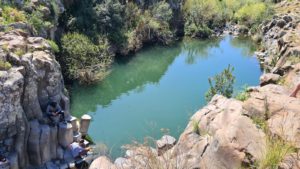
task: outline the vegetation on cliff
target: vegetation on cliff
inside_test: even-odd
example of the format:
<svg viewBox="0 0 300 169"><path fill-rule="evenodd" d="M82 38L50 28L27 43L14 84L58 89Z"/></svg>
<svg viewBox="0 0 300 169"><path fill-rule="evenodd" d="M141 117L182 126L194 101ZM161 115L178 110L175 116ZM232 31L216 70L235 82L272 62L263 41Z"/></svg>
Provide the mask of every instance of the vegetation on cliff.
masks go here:
<svg viewBox="0 0 300 169"><path fill-rule="evenodd" d="M102 45L97 45L93 44L91 40L87 36L77 33L69 33L64 35L62 39L62 55L65 56L58 59L66 65L66 72L70 79L79 79L80 82L85 83L89 83L95 80L99 80L106 76L106 66L112 62L112 59L109 54L106 50L106 42L100 44Z"/></svg>
<svg viewBox="0 0 300 169"><path fill-rule="evenodd" d="M13 29L24 29L29 32L36 36L41 36L45 38L49 38L49 31L55 27L57 23L56 23L60 13L59 5L57 1L49 0L51 1L36 2L28 1L24 1L22 5L13 1L1 1L0 4L1 11L0 14L0 21L1 29L5 29L3 30L6 31Z"/></svg>
<svg viewBox="0 0 300 169"><path fill-rule="evenodd" d="M272 2L267 2L259 0L248 0L244 1L236 0L188 0L184 3L183 11L185 19L185 35L195 37L206 38L210 36L214 32L222 29L228 22L237 23L245 26L248 28L254 28L270 15L272 12L272 5L269 4Z"/></svg>
<svg viewBox="0 0 300 169"><path fill-rule="evenodd" d="M205 95L206 101L209 102L216 94L220 94L229 98L232 97L233 91L234 91L233 86L235 81L235 77L233 74L234 68L229 65L226 69L224 69L221 73L216 75L215 77L211 78L208 79L210 87L206 94Z"/></svg>
<svg viewBox="0 0 300 169"><path fill-rule="evenodd" d="M211 36L216 32L221 32L228 22L229 23L244 25L247 29L254 28L272 13L272 1L258 0L248 0L244 1L234 0L217 0L157 1L134 1L128 2L116 0L88 0L74 1L65 4L65 8L63 10L58 2L50 0L42 3L35 3L31 1L25 1L23 5L7 3L0 3L1 10L2 8L0 23L6 25L5 29L9 30L12 23L26 23L31 28L31 32L37 36L42 36L56 41L59 47L52 41L48 41L52 48L60 56L58 60L66 66L63 69L68 78L75 79L85 83L89 83L102 78L94 78L100 73L109 72L111 61L102 61L108 59L113 61L112 57L116 55L127 55L135 52L142 48L146 43L158 43L166 45L172 43L183 31L185 36L200 38L207 38ZM69 42L77 41L79 37L89 45L78 52L76 47L70 47ZM92 54L86 55L83 53L91 53L90 45L100 49L92 52L92 53L101 52L100 54ZM59 23L61 33L54 36L53 32ZM79 74L90 74L89 79L84 76L79 76ZM101 69L95 69L99 64L104 65ZM85 59L84 63L77 64ZM73 60L66 64L67 60ZM60 53L58 48L62 48Z"/></svg>

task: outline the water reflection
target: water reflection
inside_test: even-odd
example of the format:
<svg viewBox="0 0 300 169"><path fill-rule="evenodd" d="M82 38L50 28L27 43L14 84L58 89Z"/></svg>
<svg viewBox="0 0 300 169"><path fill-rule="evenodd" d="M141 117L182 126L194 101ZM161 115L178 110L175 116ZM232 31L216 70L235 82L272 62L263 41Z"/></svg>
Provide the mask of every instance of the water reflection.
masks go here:
<svg viewBox="0 0 300 169"><path fill-rule="evenodd" d="M164 48L157 46L153 48L146 49L135 56L130 58L129 57L118 60L111 73L106 79L99 83L91 86L80 86L77 84L73 86L72 91L71 99L72 103L72 111L73 115L78 116L88 112L95 112L98 105L105 107L109 106L113 100L117 99L120 95L128 93L130 91L135 90L135 92L142 92L144 88L144 85L149 83L154 84L159 82L159 81L175 58L180 54L180 48L177 44L169 48Z"/></svg>
<svg viewBox="0 0 300 169"><path fill-rule="evenodd" d="M162 47L156 46L145 49L132 57L127 57L117 60L117 63L113 67L111 74L105 79L103 81L91 86L80 86L76 84L72 87L71 98L71 103L72 114L76 116L80 116L85 113L90 112L94 112L97 110L97 106L108 107L112 101L118 99L123 94L127 94L133 90L138 93L143 91L146 84L154 84L158 83L168 69L169 65L173 62L175 58L181 55L185 56L185 63L190 64L194 64L199 59L205 59L211 56L214 48L219 49L221 43L225 39L219 38L213 38L213 39L198 41L200 40L187 39L170 47ZM237 38L227 37L224 41L229 40L231 45L242 50L242 55L247 57L252 55L256 47L254 43L248 39L244 38Z"/></svg>
<svg viewBox="0 0 300 169"><path fill-rule="evenodd" d="M186 57L185 62L188 64L194 64L198 57L199 58L206 58L210 56L211 48L218 48L221 40L223 39L219 38L213 38L213 39L198 41L200 40L191 39L187 39L184 41L183 42L181 47L182 52L186 53Z"/></svg>
<svg viewBox="0 0 300 169"><path fill-rule="evenodd" d="M233 38L230 38L230 43L233 47L240 48L242 51L242 55L247 57L252 56L258 46L252 41L248 39L250 38L244 37L237 37Z"/></svg>
<svg viewBox="0 0 300 169"><path fill-rule="evenodd" d="M79 116L87 112L94 117L90 127L89 133L96 143L102 142L108 145L113 157L119 156L121 145L127 144L134 140L142 141L147 135L157 139L162 136L161 129L169 129L171 135L178 137L185 127L189 117L205 103L204 95L209 87L207 79L215 75L220 72L230 64L235 67L235 72L236 80L235 89L240 89L244 84L257 85L260 74L259 65L258 61L252 55L251 43L244 39L234 39L230 37L226 37L222 39L214 39L202 41L196 40L185 40L169 47L163 47L155 46L144 49L133 57L127 57L117 61L112 70L111 74L101 82L92 86L82 86L74 85L71 95L71 103L72 115Z"/></svg>

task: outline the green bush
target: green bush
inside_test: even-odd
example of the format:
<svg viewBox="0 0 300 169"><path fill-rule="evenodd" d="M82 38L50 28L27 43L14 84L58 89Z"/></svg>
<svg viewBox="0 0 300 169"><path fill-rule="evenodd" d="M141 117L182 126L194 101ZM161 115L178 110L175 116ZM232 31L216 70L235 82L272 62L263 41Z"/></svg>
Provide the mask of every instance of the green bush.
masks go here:
<svg viewBox="0 0 300 169"><path fill-rule="evenodd" d="M131 31L137 27L138 23L139 23L141 18L142 12L136 4L132 2L128 2L130 3L126 4L124 11L124 20L127 21L123 24L125 24L125 27L124 27L127 31Z"/></svg>
<svg viewBox="0 0 300 169"><path fill-rule="evenodd" d="M209 102L215 94L220 94L229 98L232 97L233 91L233 86L235 81L235 77L233 74L234 68L229 65L228 67L219 74L218 73L215 77L207 79L209 80L210 89L206 92L205 97L207 102Z"/></svg>
<svg viewBox="0 0 300 169"><path fill-rule="evenodd" d="M171 21L169 20L171 20L173 16L173 12L168 3L164 1L162 1L154 5L153 9L151 10L152 16L156 19L161 22L165 22L167 23Z"/></svg>
<svg viewBox="0 0 300 169"><path fill-rule="evenodd" d="M26 16L23 11L21 11L15 8L9 6L6 6L2 7L2 21L0 21L0 23L5 25L16 22L25 22L26 20Z"/></svg>
<svg viewBox="0 0 300 169"><path fill-rule="evenodd" d="M77 79L83 83L88 83L96 81L102 78L106 75L106 68L111 64L112 60L107 51L107 47L105 44L101 46L93 44L91 40L87 36L77 33L68 33L62 37L61 44L62 42L62 58L60 58L66 66L66 71L70 79Z"/></svg>
<svg viewBox="0 0 300 169"><path fill-rule="evenodd" d="M95 16L95 22L97 27L97 31L101 32L101 34L106 35L109 39L109 40L118 45L122 44L126 39L123 35L122 29L123 27L123 19L122 15L124 8L119 1L115 0L105 0L101 3L98 3L93 9Z"/></svg>
<svg viewBox="0 0 300 169"><path fill-rule="evenodd" d="M242 101L246 101L250 96L250 94L246 91L242 91L238 93L235 97L236 99Z"/></svg>
<svg viewBox="0 0 300 169"><path fill-rule="evenodd" d="M26 52L24 49L16 49L14 52L16 55L20 57L24 55Z"/></svg>
<svg viewBox="0 0 300 169"><path fill-rule="evenodd" d="M203 133L200 133L199 124L199 122L197 120L193 119L192 122L193 132L199 135Z"/></svg>
<svg viewBox="0 0 300 169"><path fill-rule="evenodd" d="M248 92L247 92L244 91L239 93L234 97L238 100L243 101L247 100L250 96Z"/></svg>
<svg viewBox="0 0 300 169"><path fill-rule="evenodd" d="M260 0L205 0L186 0L183 9L184 16L185 22L185 33L187 36L200 37L209 37L206 35L210 35L215 28L219 28L225 26L225 23L229 21L239 22L239 24L244 24L248 27L254 27L264 19L272 14L272 6L268 1Z"/></svg>
<svg viewBox="0 0 300 169"><path fill-rule="evenodd" d="M59 47L54 41L50 40L47 40L48 43L53 51L53 52L58 53L59 53L60 49L59 51Z"/></svg>
<svg viewBox="0 0 300 169"><path fill-rule="evenodd" d="M122 50L127 51L135 51L141 47L143 43L152 42L157 42L163 44L168 44L172 42L174 37L174 32L170 29L170 25L169 23L173 16L173 12L169 4L163 1L155 4L149 9L143 11L138 8L138 6L132 3L127 4L125 8L125 24L126 32L125 34L127 38L126 42L122 46ZM134 13L131 11L135 11Z"/></svg>
<svg viewBox="0 0 300 169"><path fill-rule="evenodd" d="M251 27L255 24L257 24L259 23L269 15L270 15L271 11L271 9L267 7L266 3L260 2L259 3L247 4L239 9L234 15L240 24L244 24Z"/></svg>
<svg viewBox="0 0 300 169"><path fill-rule="evenodd" d="M222 3L218 0L187 0L185 4L183 9L185 21L185 34L189 36L198 37L208 37L212 32L211 30L215 28L216 27L220 27L224 25L226 20L225 14L222 7Z"/></svg>
<svg viewBox="0 0 300 169"><path fill-rule="evenodd" d="M12 66L9 62L3 61L0 60L0 70L4 71L2 70L6 71L4 70L9 70Z"/></svg>
<svg viewBox="0 0 300 169"><path fill-rule="evenodd" d="M43 14L39 11L35 11L27 17L30 19L28 21L30 24L31 25L34 27L35 31L37 31L37 32L41 30L42 29L44 25Z"/></svg>
<svg viewBox="0 0 300 169"><path fill-rule="evenodd" d="M185 30L185 35L193 37L203 38L207 38L211 35L213 31L205 25L198 27L194 24L190 24L192 25L186 25Z"/></svg>

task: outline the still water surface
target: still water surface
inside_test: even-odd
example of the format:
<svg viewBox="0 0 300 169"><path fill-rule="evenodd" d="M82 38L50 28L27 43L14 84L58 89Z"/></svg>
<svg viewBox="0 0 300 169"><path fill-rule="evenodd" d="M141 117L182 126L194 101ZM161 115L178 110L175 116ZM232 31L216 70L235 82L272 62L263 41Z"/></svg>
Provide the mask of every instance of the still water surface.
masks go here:
<svg viewBox="0 0 300 169"><path fill-rule="evenodd" d="M79 117L83 114L87 113L91 115L93 119L89 130L89 134L96 143L105 143L111 151L111 156L116 157L121 155L121 145L130 143L134 140L143 141L144 137L149 136L156 138L160 138L167 128L169 133L177 138L186 126L190 116L206 103L204 97L205 93L208 89L208 78L218 74L230 64L235 67L234 74L236 76L235 91L241 90L244 85L257 85L261 71L258 60L252 55L256 47L250 40L228 36L220 39L201 40L184 40L169 47L155 46L144 49L133 56L118 60L114 66L110 75L101 82L92 86L84 86L74 85L71 92L71 108L73 115Z"/></svg>

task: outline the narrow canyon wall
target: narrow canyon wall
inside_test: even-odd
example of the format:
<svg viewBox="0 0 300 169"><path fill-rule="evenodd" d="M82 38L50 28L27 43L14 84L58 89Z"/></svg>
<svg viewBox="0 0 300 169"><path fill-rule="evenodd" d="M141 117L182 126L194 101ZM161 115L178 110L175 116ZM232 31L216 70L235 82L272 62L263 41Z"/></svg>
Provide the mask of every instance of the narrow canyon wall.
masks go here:
<svg viewBox="0 0 300 169"><path fill-rule="evenodd" d="M6 33L0 32L0 57L1 62L9 62L12 66L7 70L0 70L0 152L8 158L10 163L10 167L14 169L31 167L35 168L40 167L45 167L45 164L51 160L63 159L66 146L73 141L72 130L72 126L60 124L59 126L49 126L49 120L45 114L45 110L49 101L55 101L59 103L65 111L66 117L70 119L69 110L69 99L64 93L64 84L59 63L55 59L55 57L51 51L50 47L45 39L37 37L29 37L29 35L19 30L14 30ZM67 132L72 133L66 137Z"/></svg>

